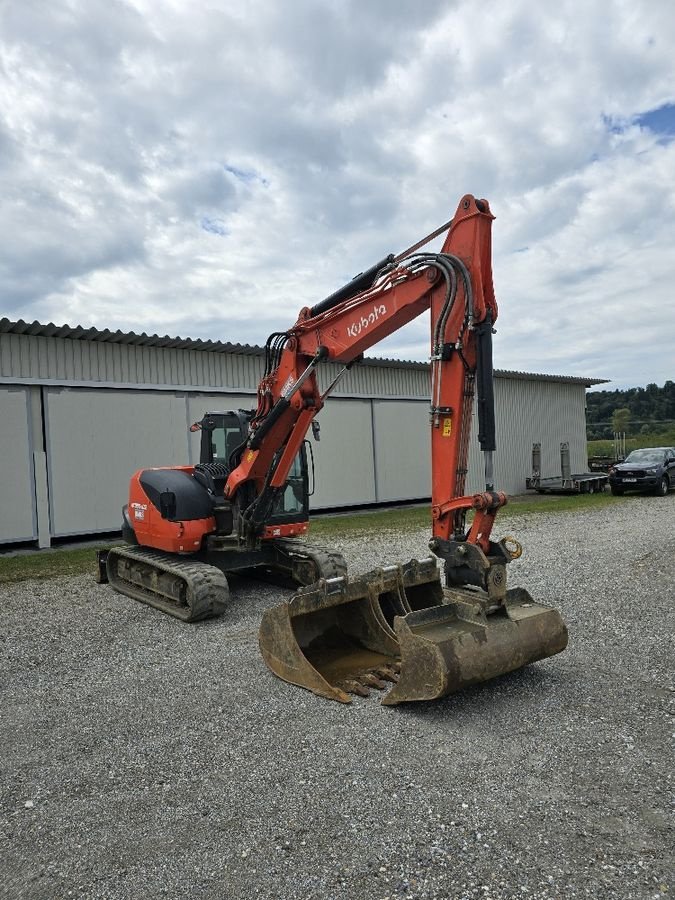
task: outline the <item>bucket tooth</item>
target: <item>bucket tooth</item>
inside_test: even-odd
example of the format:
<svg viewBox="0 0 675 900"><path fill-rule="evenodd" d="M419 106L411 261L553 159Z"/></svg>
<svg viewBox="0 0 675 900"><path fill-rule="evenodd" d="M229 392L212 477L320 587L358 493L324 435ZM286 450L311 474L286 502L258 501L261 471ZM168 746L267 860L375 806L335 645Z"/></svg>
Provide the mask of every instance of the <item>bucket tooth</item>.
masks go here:
<svg viewBox="0 0 675 900"><path fill-rule="evenodd" d="M349 693L362 697L370 697L370 692L369 688L354 680L350 680L342 683L342 687Z"/></svg>
<svg viewBox="0 0 675 900"><path fill-rule="evenodd" d="M375 668L374 672L377 676L383 680L388 682L395 683L398 681L398 676L393 667L387 666L383 666Z"/></svg>
<svg viewBox="0 0 675 900"><path fill-rule="evenodd" d="M401 647L401 673L399 681L382 701L387 706L404 702L436 699L556 654L565 649L568 638L567 629L558 611L534 602L526 590L517 588L507 591L504 605L487 615L479 594L474 601L470 591L446 590L446 603L442 606L416 611L395 620L395 631Z"/></svg>
<svg viewBox="0 0 675 900"><path fill-rule="evenodd" d="M386 682L372 673L364 673L359 676L359 681L369 687L375 688L379 690L384 690L387 686Z"/></svg>

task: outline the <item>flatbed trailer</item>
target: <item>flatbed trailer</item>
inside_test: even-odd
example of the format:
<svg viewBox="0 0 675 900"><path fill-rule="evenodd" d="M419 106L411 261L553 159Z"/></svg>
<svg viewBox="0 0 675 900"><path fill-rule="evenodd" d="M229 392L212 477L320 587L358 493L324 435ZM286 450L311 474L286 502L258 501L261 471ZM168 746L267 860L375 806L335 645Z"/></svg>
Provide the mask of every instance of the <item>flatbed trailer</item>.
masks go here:
<svg viewBox="0 0 675 900"><path fill-rule="evenodd" d="M526 478L526 488L542 493L592 493L605 491L609 478L607 474L590 473L572 474L567 478L557 477L543 478Z"/></svg>
<svg viewBox="0 0 675 900"><path fill-rule="evenodd" d="M533 444L532 455L532 475L526 479L526 488L541 493L562 493L566 494L583 493L594 493L604 491L609 481L608 473L589 472L577 474L572 474L570 470L570 462L569 445L566 441L560 444L561 476L541 478L541 444L537 443Z"/></svg>
<svg viewBox="0 0 675 900"><path fill-rule="evenodd" d="M610 468L619 463L624 461L624 457L614 455L612 456L590 456L588 459L590 471L594 473L602 473L607 474Z"/></svg>

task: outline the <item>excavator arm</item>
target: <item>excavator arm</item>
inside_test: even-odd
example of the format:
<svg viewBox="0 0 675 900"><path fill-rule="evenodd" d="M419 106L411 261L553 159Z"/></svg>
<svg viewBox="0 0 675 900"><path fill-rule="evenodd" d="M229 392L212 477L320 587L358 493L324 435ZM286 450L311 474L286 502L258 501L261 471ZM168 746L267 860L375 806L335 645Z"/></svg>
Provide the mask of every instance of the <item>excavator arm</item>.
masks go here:
<svg viewBox="0 0 675 900"><path fill-rule="evenodd" d="M292 329L272 335L266 345L266 369L258 390L258 404L247 441L225 485L225 497L232 500L245 483L254 482L256 498L241 516L242 536L252 541L261 533L277 493L282 490L291 466L313 420L342 375L372 347L429 309L431 330L431 388L432 514L435 552L466 539L488 555L491 549L490 531L497 509L507 501L504 495L493 492L491 451L495 450L491 339L498 312L493 289L491 265L491 213L487 202L468 195L461 200L439 253L410 252L388 257L340 291L310 309L304 307ZM464 496L475 382L478 386L479 443L486 454L486 492L472 497ZM316 370L328 361L344 365L342 371L322 393ZM469 536L464 535L466 510L476 510Z"/></svg>

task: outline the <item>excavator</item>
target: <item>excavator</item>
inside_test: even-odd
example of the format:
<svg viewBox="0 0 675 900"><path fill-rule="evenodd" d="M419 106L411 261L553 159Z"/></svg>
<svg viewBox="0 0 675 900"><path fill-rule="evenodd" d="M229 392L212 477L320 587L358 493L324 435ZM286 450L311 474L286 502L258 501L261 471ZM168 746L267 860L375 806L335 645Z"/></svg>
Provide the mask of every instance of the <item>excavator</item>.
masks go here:
<svg viewBox="0 0 675 900"><path fill-rule="evenodd" d="M291 578L299 587L293 597L264 612L258 637L263 658L274 675L324 697L346 703L377 688L386 705L436 699L561 652L567 646L567 630L559 611L536 602L523 588L507 588L506 566L523 552L515 538L491 539L494 520L508 498L494 487L493 454L496 449L492 357L492 338L498 311L493 288L491 257L492 214L488 202L465 194L452 219L402 253L388 255L316 305L303 308L292 328L271 334L266 343L264 373L257 390L257 409L207 413L191 430L201 431L200 464L135 472L123 518L125 545L99 552L99 579L126 595L190 622L222 613L229 599L226 573L262 570ZM308 529L308 430L318 439L317 416L342 377L374 345L428 310L431 318L431 385L430 424L432 464L430 557L348 578L343 556L302 540ZM478 440L485 462L485 491L464 495L474 399L477 407ZM321 390L317 374L327 362L341 364L337 375ZM446 232L441 252L422 252L420 248Z"/></svg>

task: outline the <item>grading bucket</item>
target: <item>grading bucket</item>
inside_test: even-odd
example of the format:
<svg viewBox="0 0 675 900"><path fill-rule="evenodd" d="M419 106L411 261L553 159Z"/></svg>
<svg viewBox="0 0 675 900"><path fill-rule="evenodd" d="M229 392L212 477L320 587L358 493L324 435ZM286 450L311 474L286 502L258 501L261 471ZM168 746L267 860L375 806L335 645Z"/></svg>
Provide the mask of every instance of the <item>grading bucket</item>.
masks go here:
<svg viewBox="0 0 675 900"><path fill-rule="evenodd" d="M401 656L400 679L383 700L383 704L392 705L404 702L437 699L477 683L485 681L561 652L567 645L568 635L566 627L558 611L534 602L526 590L518 588L507 591L505 601L490 613L486 611L487 604L478 598L471 600L471 591L445 589L443 605L412 612L395 620L394 625Z"/></svg>
<svg viewBox="0 0 675 900"><path fill-rule="evenodd" d="M525 589L510 589L501 605L492 605L482 590L443 588L435 558L412 560L404 565L377 569L361 577L330 579L298 591L290 600L264 613L258 641L266 664L279 678L340 702L351 702L351 694L366 696L371 688L383 689L394 684L381 702L387 705L438 698L560 652L567 645L567 631L559 612L534 602Z"/></svg>

